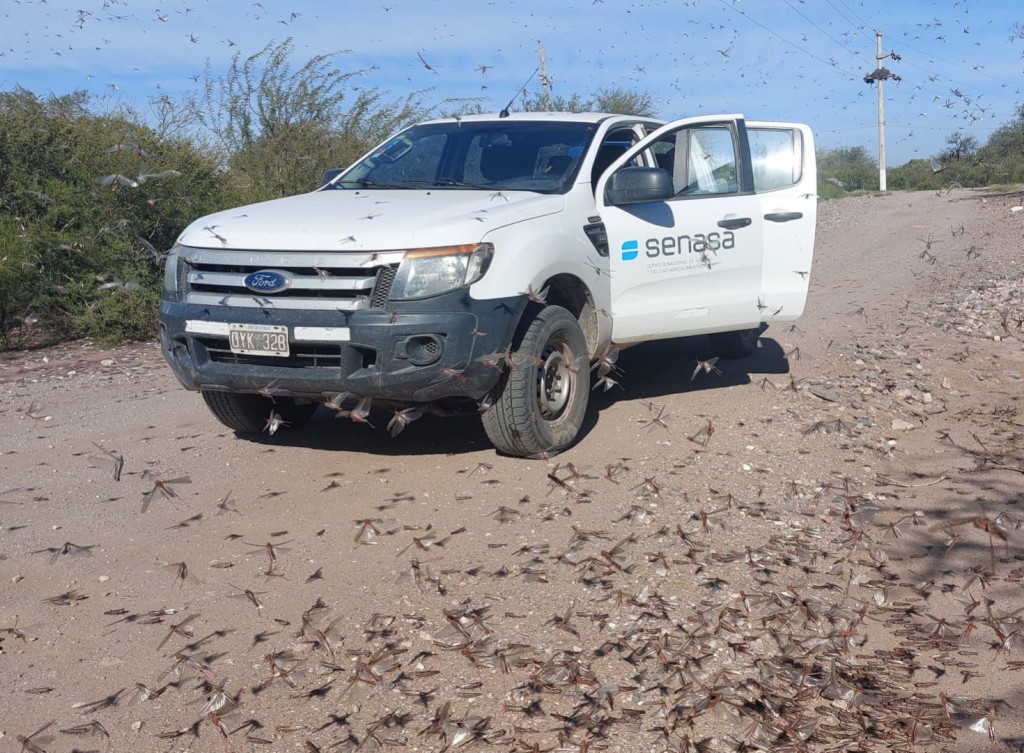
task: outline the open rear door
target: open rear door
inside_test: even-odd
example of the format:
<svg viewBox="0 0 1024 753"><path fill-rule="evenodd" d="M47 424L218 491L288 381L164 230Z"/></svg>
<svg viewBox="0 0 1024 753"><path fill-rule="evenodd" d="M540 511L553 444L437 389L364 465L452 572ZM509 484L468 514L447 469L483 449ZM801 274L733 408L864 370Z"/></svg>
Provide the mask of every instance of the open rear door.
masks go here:
<svg viewBox="0 0 1024 753"><path fill-rule="evenodd" d="M760 215L763 220L763 236L764 252L762 270L761 294L762 320L770 322L795 320L803 311L809 286L815 234L817 201L817 182L813 134L807 126L799 124L747 121L746 126L751 155L754 186L760 205Z"/></svg>

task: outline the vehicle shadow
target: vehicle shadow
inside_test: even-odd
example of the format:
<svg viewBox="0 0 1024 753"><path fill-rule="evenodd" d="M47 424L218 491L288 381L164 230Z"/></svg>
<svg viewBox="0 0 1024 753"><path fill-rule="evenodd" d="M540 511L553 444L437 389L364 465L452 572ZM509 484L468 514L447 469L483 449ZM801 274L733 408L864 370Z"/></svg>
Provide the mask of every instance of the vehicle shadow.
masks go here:
<svg viewBox="0 0 1024 753"><path fill-rule="evenodd" d="M761 336L757 350L750 356L742 359L718 360L713 366L722 373L695 372L699 360L710 359L713 355L707 336L696 336L668 340L654 341L640 344L622 351L617 364L622 373L617 380L620 386L604 391L599 389L592 393L590 407L599 412L613 403L625 400L650 399L689 392L715 390L750 383L762 375L789 374L790 366L778 341Z"/></svg>
<svg viewBox="0 0 1024 753"><path fill-rule="evenodd" d="M426 414L410 424L397 436L392 437L386 427L394 414L388 409L373 409L367 423L356 423L322 406L302 429L281 432L272 437L265 434L244 436L246 440L265 445L299 447L330 452L353 452L383 456L456 455L487 449L491 446L477 414L440 417Z"/></svg>
<svg viewBox="0 0 1024 753"><path fill-rule="evenodd" d="M707 336L695 336L640 344L622 351L617 364L621 373L616 378L618 385L606 391L599 388L591 392L590 404L579 438L580 443L596 427L603 411L622 401L649 400L690 392L709 391L750 383L759 376L789 373L789 364L779 343L763 336L755 353L745 359L719 360L714 366L722 373L694 373L698 359L709 359L712 354ZM443 417L426 415L412 423L394 438L385 428L393 415L388 409L373 410L368 423L356 423L321 407L302 430L283 431L273 436L264 434L245 437L254 443L278 446L302 447L329 452L355 452L383 456L455 455L491 449L491 445L476 414Z"/></svg>

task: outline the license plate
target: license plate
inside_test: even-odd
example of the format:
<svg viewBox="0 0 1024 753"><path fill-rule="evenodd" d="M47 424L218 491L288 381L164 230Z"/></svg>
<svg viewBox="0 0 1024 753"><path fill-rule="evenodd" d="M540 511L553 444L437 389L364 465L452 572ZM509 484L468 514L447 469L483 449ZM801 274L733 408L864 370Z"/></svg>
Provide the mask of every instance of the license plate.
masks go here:
<svg viewBox="0 0 1024 753"><path fill-rule="evenodd" d="M229 342L231 351L236 354L284 357L289 356L289 344L287 327L278 325L246 324L229 324Z"/></svg>

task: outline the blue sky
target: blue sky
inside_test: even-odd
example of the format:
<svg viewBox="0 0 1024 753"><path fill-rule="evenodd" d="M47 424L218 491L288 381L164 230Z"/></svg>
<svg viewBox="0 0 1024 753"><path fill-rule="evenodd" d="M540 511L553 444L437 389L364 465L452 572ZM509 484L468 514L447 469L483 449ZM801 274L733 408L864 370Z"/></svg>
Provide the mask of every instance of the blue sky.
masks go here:
<svg viewBox="0 0 1024 753"><path fill-rule="evenodd" d="M196 91L207 63L215 75L224 71L235 53L247 56L291 36L295 44L295 68L317 53L335 53L340 70L371 69L357 85L377 88L397 98L424 89L427 104L450 97L481 97L485 110L500 110L538 65L538 44L543 43L554 94L587 94L611 86L645 89L657 100L659 116L668 119L704 113L742 112L749 118L809 122L821 147L862 145L877 155L876 92L862 77L875 67L875 29L883 31L884 52L896 52L902 60L885 59L884 65L903 80L885 84L888 165L938 154L951 133L960 130L984 142L993 129L1011 120L1024 97L1024 39L1013 37L1024 16L1016 0L652 0L628 3L618 0L367 0L362 2L318 0L72 0L5 0L1 11L0 91L20 86L40 94L89 90L101 108L127 104L145 112L149 99Z"/></svg>

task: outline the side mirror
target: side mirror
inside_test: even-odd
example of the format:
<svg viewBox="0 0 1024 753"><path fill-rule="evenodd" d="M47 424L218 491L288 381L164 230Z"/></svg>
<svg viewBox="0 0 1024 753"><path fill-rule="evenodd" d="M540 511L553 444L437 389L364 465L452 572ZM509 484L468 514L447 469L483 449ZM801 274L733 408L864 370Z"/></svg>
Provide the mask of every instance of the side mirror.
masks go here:
<svg viewBox="0 0 1024 753"><path fill-rule="evenodd" d="M335 179L339 175L344 171L344 168L329 168L322 173L321 182L321 187L325 186Z"/></svg>
<svg viewBox="0 0 1024 753"><path fill-rule="evenodd" d="M605 186L605 201L608 205L617 206L667 200L675 194L671 174L663 168L647 167L622 167L610 176Z"/></svg>

